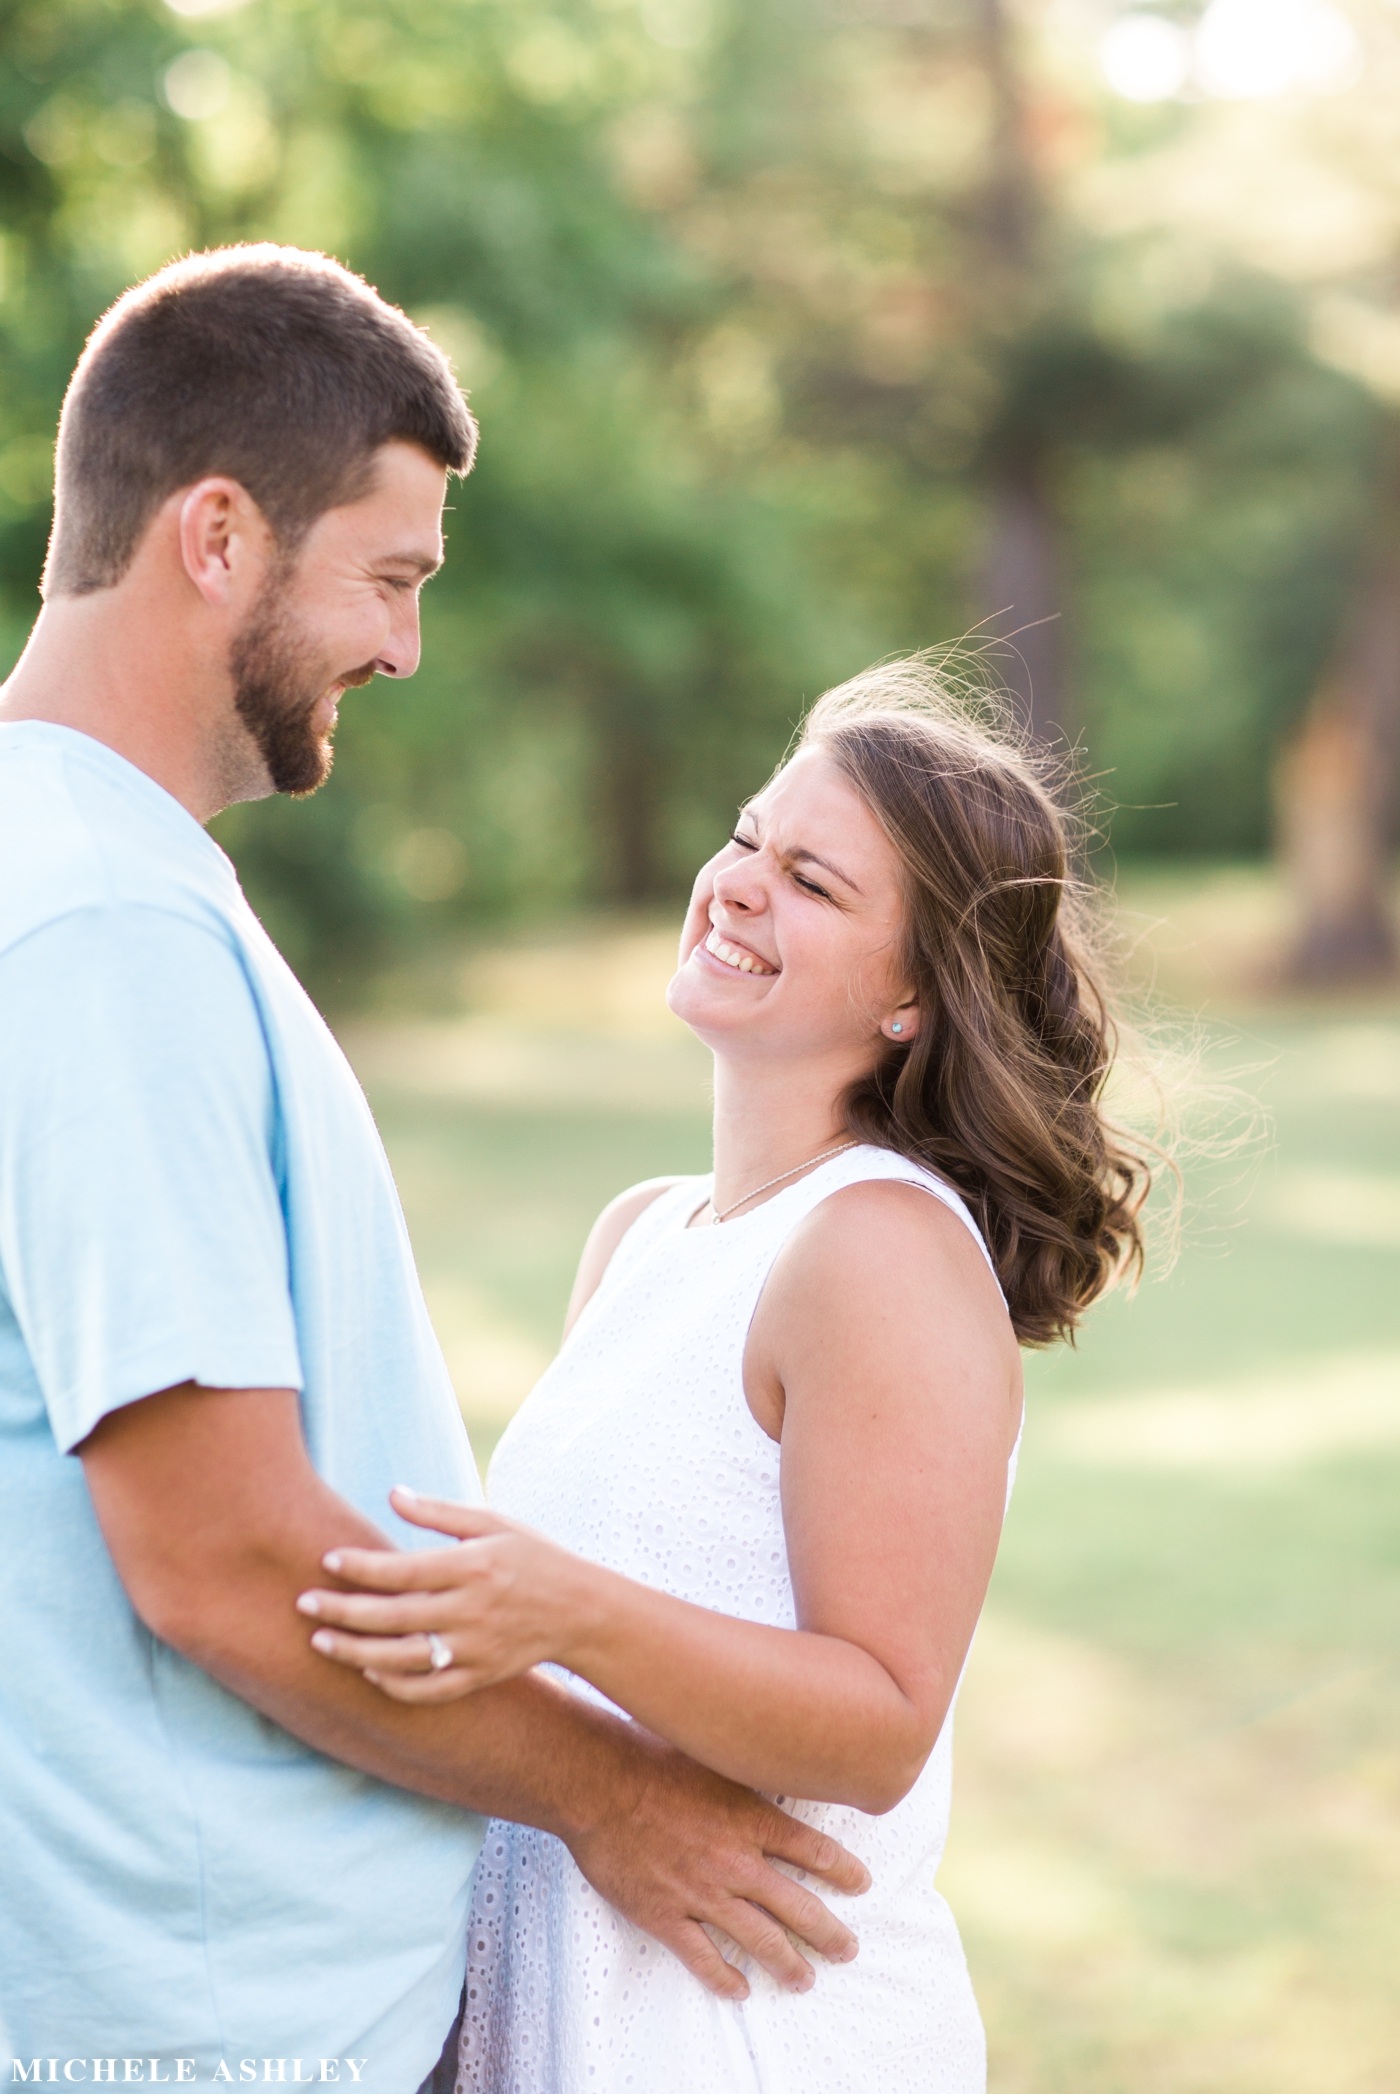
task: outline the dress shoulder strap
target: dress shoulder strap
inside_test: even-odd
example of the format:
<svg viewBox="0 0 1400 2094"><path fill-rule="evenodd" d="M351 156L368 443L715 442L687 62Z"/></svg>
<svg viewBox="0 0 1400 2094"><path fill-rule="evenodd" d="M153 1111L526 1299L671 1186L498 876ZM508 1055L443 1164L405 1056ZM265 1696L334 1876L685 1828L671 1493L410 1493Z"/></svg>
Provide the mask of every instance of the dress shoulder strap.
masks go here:
<svg viewBox="0 0 1400 2094"><path fill-rule="evenodd" d="M697 1208L708 1194L709 1177L686 1176L660 1191L642 1210L619 1241L606 1268L598 1290L600 1294L612 1287L640 1262L654 1243Z"/></svg>
<svg viewBox="0 0 1400 2094"><path fill-rule="evenodd" d="M831 1194L851 1184L882 1180L911 1184L926 1192L957 1215L974 1239L1002 1293L996 1266L979 1227L962 1195L938 1174L909 1158L873 1144L861 1143L811 1173L793 1191L810 1194L808 1199L801 1203L800 1212L808 1212Z"/></svg>

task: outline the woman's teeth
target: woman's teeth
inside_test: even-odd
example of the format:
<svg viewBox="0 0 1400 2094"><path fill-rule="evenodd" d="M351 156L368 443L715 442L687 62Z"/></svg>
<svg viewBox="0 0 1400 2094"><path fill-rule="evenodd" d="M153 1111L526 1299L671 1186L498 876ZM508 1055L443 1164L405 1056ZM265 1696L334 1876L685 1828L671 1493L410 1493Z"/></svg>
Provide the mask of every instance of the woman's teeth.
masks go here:
<svg viewBox="0 0 1400 2094"><path fill-rule="evenodd" d="M723 941L713 928L705 941L705 948L711 955L737 970L762 975L771 975L778 972L750 954L730 946Z"/></svg>

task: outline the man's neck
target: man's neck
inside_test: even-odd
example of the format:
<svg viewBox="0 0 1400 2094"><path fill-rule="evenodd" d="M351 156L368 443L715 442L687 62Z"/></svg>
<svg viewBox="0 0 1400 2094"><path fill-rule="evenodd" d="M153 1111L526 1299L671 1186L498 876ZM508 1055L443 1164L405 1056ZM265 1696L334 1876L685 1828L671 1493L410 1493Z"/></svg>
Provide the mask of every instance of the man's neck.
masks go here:
<svg viewBox="0 0 1400 2094"><path fill-rule="evenodd" d="M35 720L69 727L100 742L144 772L203 823L235 798L247 797L248 741L225 690L212 688L207 668L202 675L170 628L168 607L145 602L139 582L79 597L62 597L45 603L19 663L0 691L0 722Z"/></svg>

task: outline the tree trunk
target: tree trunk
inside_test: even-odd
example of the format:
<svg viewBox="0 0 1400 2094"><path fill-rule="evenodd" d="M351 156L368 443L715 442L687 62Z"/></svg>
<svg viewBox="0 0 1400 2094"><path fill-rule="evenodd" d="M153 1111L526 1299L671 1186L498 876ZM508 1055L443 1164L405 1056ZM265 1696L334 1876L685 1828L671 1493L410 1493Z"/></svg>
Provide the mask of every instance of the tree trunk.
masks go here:
<svg viewBox="0 0 1400 2094"><path fill-rule="evenodd" d="M991 484L981 599L992 630L1002 642L996 664L1002 683L1015 701L1028 734L1041 747L1066 739L1060 613L1062 591L1057 519L1045 488L1043 467L1035 458L1011 459Z"/></svg>
<svg viewBox="0 0 1400 2094"><path fill-rule="evenodd" d="M659 886L656 845L661 779L654 734L644 712L645 698L635 698L631 704L606 703L599 708L601 796L606 831L610 843L607 885L613 898L626 906L638 906L655 899Z"/></svg>
<svg viewBox="0 0 1400 2094"><path fill-rule="evenodd" d="M1371 572L1354 603L1335 658L1321 680L1300 728L1284 751L1276 772L1277 833L1281 859L1295 899L1300 924L1287 966L1288 978L1302 985L1382 978L1396 971L1397 949L1387 893L1397 760L1400 755L1400 547L1392 546Z"/></svg>
<svg viewBox="0 0 1400 2094"><path fill-rule="evenodd" d="M1026 141L1025 117L1012 30L1004 0L976 0L974 17L981 62L989 93L991 124L988 166L981 193L979 214L984 244L995 269L1010 276L1028 279L1034 270L1041 219L1041 201Z"/></svg>
<svg viewBox="0 0 1400 2094"><path fill-rule="evenodd" d="M1022 427L990 443L989 503L981 581L981 607L990 632L1005 642L995 665L1032 739L1043 748L1069 737L1065 724L1066 700L1061 625L1062 573L1059 555L1060 528L1051 494L1044 436L1018 414ZM977 0L975 20L991 105L990 148L978 214L993 337L1023 328L1036 305L1039 288L1043 204L1027 142L1025 112L1006 0Z"/></svg>

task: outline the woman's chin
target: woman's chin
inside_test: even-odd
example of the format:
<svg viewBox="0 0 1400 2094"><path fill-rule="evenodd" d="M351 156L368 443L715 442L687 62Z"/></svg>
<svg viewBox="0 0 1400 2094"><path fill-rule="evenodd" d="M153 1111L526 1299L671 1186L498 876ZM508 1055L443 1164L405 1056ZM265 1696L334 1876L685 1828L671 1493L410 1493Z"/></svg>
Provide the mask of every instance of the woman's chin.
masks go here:
<svg viewBox="0 0 1400 2094"><path fill-rule="evenodd" d="M679 969L670 982L666 997L668 1009L708 1044L712 1044L711 1035L728 1033L749 1023L755 1014L751 1001L735 993L739 986L712 976L701 961L691 956Z"/></svg>
<svg viewBox="0 0 1400 2094"><path fill-rule="evenodd" d="M771 1028L765 1028L761 1021L761 1000L738 992L725 983L703 980L683 968L672 982L667 993L667 1006L707 1048L718 1054L746 1054L766 1040L772 1046Z"/></svg>
<svg viewBox="0 0 1400 2094"><path fill-rule="evenodd" d="M703 1007L712 1000L704 995L705 984L697 982L695 972L687 962L680 967L669 983L666 993L666 1004L671 1013L693 1029L695 1019L701 1015Z"/></svg>

